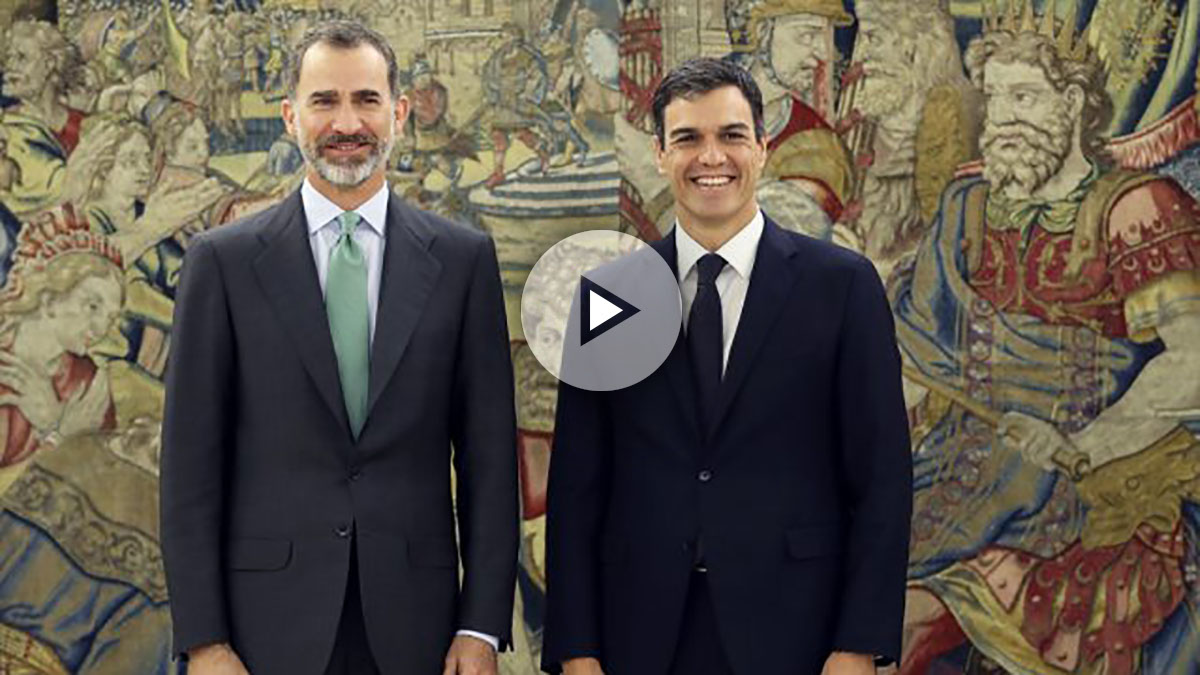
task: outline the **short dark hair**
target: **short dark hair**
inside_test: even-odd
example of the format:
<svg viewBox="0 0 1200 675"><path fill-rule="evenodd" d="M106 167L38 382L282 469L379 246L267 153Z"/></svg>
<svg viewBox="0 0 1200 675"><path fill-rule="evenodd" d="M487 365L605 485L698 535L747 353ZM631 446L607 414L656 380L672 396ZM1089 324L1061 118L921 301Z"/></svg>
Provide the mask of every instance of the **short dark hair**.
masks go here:
<svg viewBox="0 0 1200 675"><path fill-rule="evenodd" d="M334 20L319 24L307 30L292 48L286 78L286 90L289 98L294 98L300 77L301 66L305 55L309 48L317 44L325 44L338 49L354 49L363 44L370 45L383 56L387 64L389 89L393 99L398 99L402 92L399 69L394 51L382 35L360 23L348 20Z"/></svg>
<svg viewBox="0 0 1200 675"><path fill-rule="evenodd" d="M726 86L736 86L750 105L754 123L756 140L761 140L765 134L762 94L757 84L746 69L729 60L706 57L690 59L679 64L666 75L657 87L652 100L652 111L654 132L660 146L664 145L664 110L676 98L690 99Z"/></svg>

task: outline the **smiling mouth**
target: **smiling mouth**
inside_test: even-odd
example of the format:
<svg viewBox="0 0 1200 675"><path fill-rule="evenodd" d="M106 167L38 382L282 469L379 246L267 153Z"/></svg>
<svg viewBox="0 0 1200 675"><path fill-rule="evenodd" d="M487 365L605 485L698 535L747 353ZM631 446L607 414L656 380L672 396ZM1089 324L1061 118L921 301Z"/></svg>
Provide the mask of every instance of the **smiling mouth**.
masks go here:
<svg viewBox="0 0 1200 675"><path fill-rule="evenodd" d="M734 180L733 176L702 176L689 179L703 190L713 190L722 188L732 184Z"/></svg>
<svg viewBox="0 0 1200 675"><path fill-rule="evenodd" d="M371 144L363 142L341 142L339 143L329 143L324 146L326 150L331 150L337 153L352 153L362 149L371 147Z"/></svg>

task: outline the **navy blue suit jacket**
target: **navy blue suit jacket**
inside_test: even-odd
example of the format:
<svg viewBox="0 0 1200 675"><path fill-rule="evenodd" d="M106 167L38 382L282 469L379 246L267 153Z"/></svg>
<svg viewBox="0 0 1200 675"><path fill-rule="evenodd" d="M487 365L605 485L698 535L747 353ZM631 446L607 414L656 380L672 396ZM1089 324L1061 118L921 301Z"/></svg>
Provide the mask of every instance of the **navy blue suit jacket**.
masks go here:
<svg viewBox="0 0 1200 675"><path fill-rule="evenodd" d="M899 658L911 507L911 455L892 316L879 278L870 260L837 246L783 230L767 218L740 322L729 356L718 413L713 420L699 420L688 357L682 338L665 363L648 378L626 389L598 394L561 384L548 490L547 603L543 668L553 673L566 658L599 656L607 675L663 674L670 666L698 546L702 549L723 646L736 672L817 674L831 651L839 650ZM675 270L676 248L673 234L652 245Z"/></svg>

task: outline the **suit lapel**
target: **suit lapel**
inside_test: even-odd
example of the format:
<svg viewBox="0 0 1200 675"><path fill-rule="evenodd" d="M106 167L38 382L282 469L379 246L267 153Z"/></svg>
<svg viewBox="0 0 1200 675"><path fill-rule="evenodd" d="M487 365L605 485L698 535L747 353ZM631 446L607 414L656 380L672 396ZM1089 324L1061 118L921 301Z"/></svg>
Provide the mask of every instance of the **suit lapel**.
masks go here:
<svg viewBox="0 0 1200 675"><path fill-rule="evenodd" d="M699 425L696 396L691 367L688 356L682 322L674 348L661 367L666 373L678 404L684 417L697 439L701 437L701 429ZM675 240L675 229L665 237L649 244L654 249L663 257L673 275L678 276L677 263L677 250ZM686 457L690 461L695 461L695 455L690 454Z"/></svg>
<svg viewBox="0 0 1200 675"><path fill-rule="evenodd" d="M432 254L429 249L437 235L420 216L402 203L399 196L392 192L389 196L386 238L378 308L371 357L367 424L378 400L401 360L440 274L441 264Z"/></svg>
<svg viewBox="0 0 1200 675"><path fill-rule="evenodd" d="M785 305L795 283L795 274L788 260L795 252L794 243L767 217L759 244L750 281L735 337L731 347L721 391L720 402L709 429L714 430L719 428L739 390L743 386L758 353Z"/></svg>
<svg viewBox="0 0 1200 675"><path fill-rule="evenodd" d="M308 235L300 193L296 191L279 206L272 220L260 235L265 247L253 264L255 273L275 314L284 325L298 352L302 362L324 400L343 428L348 429L348 420L340 384L329 325Z"/></svg>

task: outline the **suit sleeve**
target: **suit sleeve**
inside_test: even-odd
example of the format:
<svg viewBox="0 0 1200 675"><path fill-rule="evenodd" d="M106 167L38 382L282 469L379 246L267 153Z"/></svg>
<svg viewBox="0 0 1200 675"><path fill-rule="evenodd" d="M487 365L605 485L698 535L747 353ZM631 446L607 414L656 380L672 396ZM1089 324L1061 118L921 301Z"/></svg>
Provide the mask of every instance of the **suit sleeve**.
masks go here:
<svg viewBox="0 0 1200 675"><path fill-rule="evenodd" d="M912 497L912 466L907 416L902 396L900 359L892 315L880 280L872 264L863 258L850 284L837 357L836 400L840 442L842 479L850 518L844 586L834 644L835 650L875 655L890 660L899 660L905 596Z"/></svg>
<svg viewBox="0 0 1200 675"><path fill-rule="evenodd" d="M211 243L200 237L187 254L173 317L172 341L167 372L160 489L160 512L163 554L174 632L174 649L178 653L207 644L229 641L221 551L226 468L233 422L233 398L234 342L220 266Z"/></svg>
<svg viewBox="0 0 1200 675"><path fill-rule="evenodd" d="M513 375L503 294L493 241L488 239L479 246L465 306L454 388L452 435L457 483L457 510L464 572L457 627L498 637L502 649L510 645L519 535L519 516L516 453L516 428Z"/></svg>
<svg viewBox="0 0 1200 675"><path fill-rule="evenodd" d="M602 527L610 489L611 459L611 413L603 393L584 390L559 381L554 440L550 464L547 503L547 537L546 548L547 606L541 667L547 672L560 672L562 661L580 657L602 657L601 627L602 595L600 569ZM576 334L568 327L567 335Z"/></svg>

